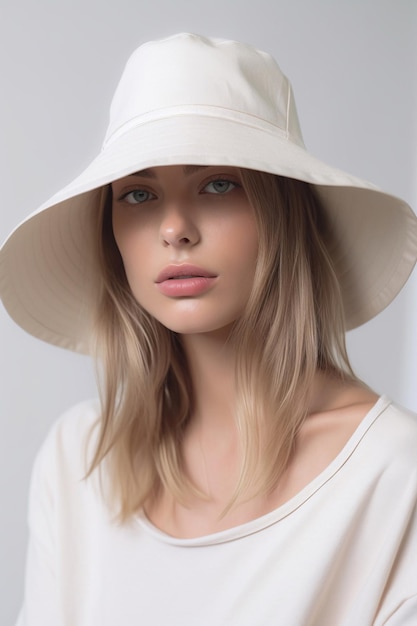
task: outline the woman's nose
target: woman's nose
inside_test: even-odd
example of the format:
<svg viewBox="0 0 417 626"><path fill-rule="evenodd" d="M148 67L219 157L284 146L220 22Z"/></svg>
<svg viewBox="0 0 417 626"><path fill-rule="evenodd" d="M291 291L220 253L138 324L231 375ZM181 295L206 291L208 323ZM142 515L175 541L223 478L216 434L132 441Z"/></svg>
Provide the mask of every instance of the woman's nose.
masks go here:
<svg viewBox="0 0 417 626"><path fill-rule="evenodd" d="M160 227L160 237L164 246L171 246L175 247L192 246L199 242L200 238L200 234L196 225L189 212L189 208L182 208L177 205L166 208Z"/></svg>

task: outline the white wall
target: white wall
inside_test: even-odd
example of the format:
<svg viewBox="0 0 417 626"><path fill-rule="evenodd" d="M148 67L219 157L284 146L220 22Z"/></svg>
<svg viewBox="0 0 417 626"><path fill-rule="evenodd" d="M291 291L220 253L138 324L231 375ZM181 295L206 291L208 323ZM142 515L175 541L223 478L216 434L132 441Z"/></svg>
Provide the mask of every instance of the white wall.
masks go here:
<svg viewBox="0 0 417 626"><path fill-rule="evenodd" d="M137 45L146 40L184 30L243 40L273 53L293 82L306 144L318 156L379 185L417 207L417 61L417 3L413 0L221 0L55 0L2 0L0 12L0 74L1 78L0 119L1 128L0 163L2 197L0 232L2 239L16 223L80 171L96 153L104 131L110 98L126 58ZM53 419L67 406L95 393L93 371L88 359L45 345L22 332L0 311L1 350L0 477L2 511L0 518L0 624L13 624L21 597L26 533L25 523L27 488L33 456ZM376 388L417 411L417 272L399 299L375 320L348 336L352 359L360 374Z"/></svg>

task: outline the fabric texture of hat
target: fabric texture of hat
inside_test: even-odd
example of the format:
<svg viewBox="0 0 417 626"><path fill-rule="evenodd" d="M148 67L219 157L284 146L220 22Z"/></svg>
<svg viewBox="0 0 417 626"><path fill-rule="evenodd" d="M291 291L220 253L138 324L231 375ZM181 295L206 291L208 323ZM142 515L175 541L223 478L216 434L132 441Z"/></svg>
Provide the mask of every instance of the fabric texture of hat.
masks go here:
<svg viewBox="0 0 417 626"><path fill-rule="evenodd" d="M347 329L353 328L369 320L388 305L405 283L417 258L417 219L406 203L377 189L372 185L323 163L307 152L302 139L291 86L271 56L249 46L232 41L205 38L189 34L181 34L145 44L134 52L128 62L113 99L108 130L100 154L77 178L55 195L14 230L2 247L0 259L0 284L3 303L14 320L30 333L50 343L81 352L88 352L91 333L95 271L92 256L93 238L97 236L97 211L103 196L102 188L112 181L136 171L161 165L187 164L204 165L228 165L258 170L302 180L315 185L334 232L333 258L342 289Z"/></svg>

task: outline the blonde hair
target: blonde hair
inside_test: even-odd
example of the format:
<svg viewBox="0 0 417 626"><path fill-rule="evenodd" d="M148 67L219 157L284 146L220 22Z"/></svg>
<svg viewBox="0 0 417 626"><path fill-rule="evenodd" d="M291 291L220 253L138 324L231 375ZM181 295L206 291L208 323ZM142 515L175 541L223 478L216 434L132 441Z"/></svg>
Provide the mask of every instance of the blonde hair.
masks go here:
<svg viewBox="0 0 417 626"><path fill-rule="evenodd" d="M267 492L274 486L287 465L299 429L307 414L307 398L317 368L340 378L354 378L347 356L344 340L343 306L338 282L328 251L330 234L323 210L312 187L306 183L259 172L241 170L243 185L256 214L259 237L259 251L253 287L245 312L235 325L230 338L236 349L237 422L243 455L240 477L229 506L244 495ZM188 479L183 470L181 449L183 437L193 409L193 392L191 378L179 336L164 327L141 307L132 295L112 230L111 199L110 194L100 212L99 224L98 258L102 276L101 293L97 303L97 355L102 367L102 416L100 432L90 472L106 459L111 501L117 504L119 520L124 521L164 488L184 503L190 490L204 497Z"/></svg>

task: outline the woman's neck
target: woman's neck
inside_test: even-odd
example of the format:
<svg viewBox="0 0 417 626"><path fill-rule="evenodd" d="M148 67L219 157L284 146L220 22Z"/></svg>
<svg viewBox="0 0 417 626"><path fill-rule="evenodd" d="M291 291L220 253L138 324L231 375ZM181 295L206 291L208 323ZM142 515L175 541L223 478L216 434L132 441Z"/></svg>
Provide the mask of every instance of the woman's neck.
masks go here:
<svg viewBox="0 0 417 626"><path fill-rule="evenodd" d="M234 422L235 391L235 352L232 342L228 341L229 333L223 332L216 333L198 334L183 337L182 341L185 352L192 381L194 403L192 423L205 430L220 432L231 427Z"/></svg>

